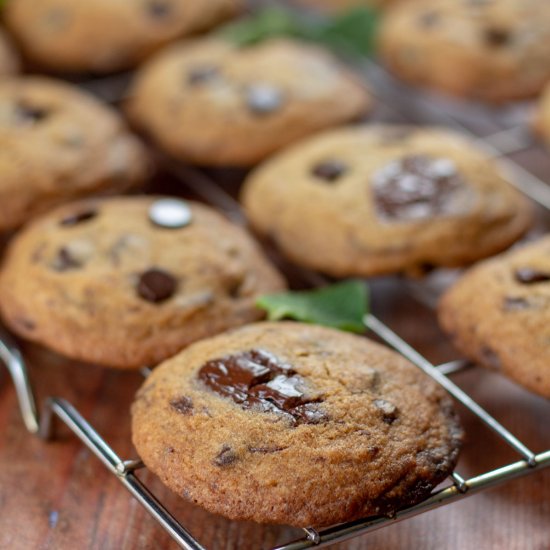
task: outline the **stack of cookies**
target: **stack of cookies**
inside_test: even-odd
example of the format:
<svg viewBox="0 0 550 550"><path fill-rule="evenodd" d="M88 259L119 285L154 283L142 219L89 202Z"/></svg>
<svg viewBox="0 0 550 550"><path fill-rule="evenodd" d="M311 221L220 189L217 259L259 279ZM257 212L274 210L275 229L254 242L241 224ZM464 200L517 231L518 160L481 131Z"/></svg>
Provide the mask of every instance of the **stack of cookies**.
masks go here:
<svg viewBox="0 0 550 550"><path fill-rule="evenodd" d="M550 397L550 379L547 373L550 307L550 244L546 238L525 248L488 259L518 241L533 225L533 206L502 175L498 166L471 139L444 128L367 123L374 100L362 78L325 48L290 37L272 39L242 47L217 32L195 37L242 10L241 0L55 1L7 0L3 20L12 38L0 34L0 233L7 243L0 268L0 315L4 324L17 335L76 361L121 369L156 368L137 394L132 410L133 443L144 462L170 489L208 510L233 519L317 527L388 513L419 502L454 470L464 435L451 400L432 379L394 352L361 336L298 322L266 322L256 303L262 295L286 290L287 281L259 244L268 241L292 264L333 277L420 276L436 268L463 268L481 260L443 298L439 312L442 325L462 352L481 364L497 368L532 390ZM508 0L501 3L412 0L399 2L363 2L387 7L380 35L381 58L403 79L465 96L499 101L536 94L550 78L550 64L543 49L550 32L548 13L532 1ZM236 167L247 171L240 197L251 232L201 203L143 192L153 188L160 160L164 158L201 167ZM107 74L137 69L120 113L58 75ZM549 94L541 106L537 127L550 140ZM47 75L27 76L27 69Z"/></svg>

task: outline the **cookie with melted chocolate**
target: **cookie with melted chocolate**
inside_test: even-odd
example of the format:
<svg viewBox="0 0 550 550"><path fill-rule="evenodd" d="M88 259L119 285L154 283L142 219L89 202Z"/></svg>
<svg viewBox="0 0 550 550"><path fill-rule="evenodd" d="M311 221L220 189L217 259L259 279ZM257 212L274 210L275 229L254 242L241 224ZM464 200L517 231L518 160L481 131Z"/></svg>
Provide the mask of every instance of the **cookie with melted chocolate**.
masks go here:
<svg viewBox="0 0 550 550"><path fill-rule="evenodd" d="M454 468L463 435L450 400L438 385L399 355L368 339L317 326L285 322L253 324L197 343L157 368L139 390L132 408L133 443L144 462L170 489L208 510L233 519L317 527L377 514L387 514L425 498Z"/></svg>
<svg viewBox="0 0 550 550"><path fill-rule="evenodd" d="M550 371L548 367L550 359L550 237L545 237L537 241L477 265L463 276L442 298L439 309L440 324L449 334L458 348L469 358L487 367L500 372L534 392L550 399Z"/></svg>
<svg viewBox="0 0 550 550"><path fill-rule="evenodd" d="M262 313L254 304L258 296L284 288L284 281L248 234L205 205L173 199L135 196L87 200L69 204L33 221L10 243L0 273L0 314L5 324L22 337L44 345L71 358L118 368L137 368L158 363L197 340L262 318Z"/></svg>
<svg viewBox="0 0 550 550"><path fill-rule="evenodd" d="M402 272L413 274L423 273L425 265L451 267L462 266L505 249L522 235L531 224L532 210L527 200L503 179L495 163L466 138L445 129L382 125L334 130L309 139L287 149L252 172L243 189L242 200L250 222L259 233L273 240L290 259L299 264L336 276L368 276Z"/></svg>

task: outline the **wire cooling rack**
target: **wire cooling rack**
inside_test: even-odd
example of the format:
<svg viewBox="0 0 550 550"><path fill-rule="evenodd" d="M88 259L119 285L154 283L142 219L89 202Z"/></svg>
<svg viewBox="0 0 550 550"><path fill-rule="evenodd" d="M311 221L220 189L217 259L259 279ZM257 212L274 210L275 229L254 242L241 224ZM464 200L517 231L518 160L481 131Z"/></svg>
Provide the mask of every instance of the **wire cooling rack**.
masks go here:
<svg viewBox="0 0 550 550"><path fill-rule="evenodd" d="M436 489L429 498L418 504L398 511L392 517L372 517L319 530L305 527L303 537L277 547L273 550L293 550L324 547L353 538L466 497L516 478L550 467L550 450L535 453L450 379L451 375L471 366L468 361L461 359L434 365L379 319L369 313L364 320L366 329L405 357L437 382L453 397L472 413L514 451L518 460L468 479L455 470L441 489ZM386 118L451 126L478 140L478 145L498 160L511 183L541 206L547 214L550 209L550 187L508 156L529 148L530 142L523 126L512 125L504 129L498 128L485 116L477 117L473 106L474 115L465 120L463 108L454 113L454 104L438 98L435 102L427 94L418 93L397 82L379 66L367 60L357 67L368 79L370 88L383 108ZM120 458L110 446L68 401L55 397L48 398L39 414L25 362L17 344L7 332L0 332L0 361L4 363L13 379L23 420L28 431L46 440L54 436L54 421L61 421L98 457L105 466L139 502L180 547L192 550L200 550L204 548L149 490L136 474L145 467L141 460ZM179 182L205 201L223 211L237 221L244 222L238 203L216 180L211 173L187 167L164 157L164 166ZM424 286L409 282L406 287L416 298L433 305L435 295ZM324 277L302 270L302 280L313 287L325 283ZM114 91L110 82L94 82L90 87L103 94L104 89L111 100ZM482 120L488 128L472 133L470 125L477 126ZM145 367L142 372L146 377L150 371Z"/></svg>

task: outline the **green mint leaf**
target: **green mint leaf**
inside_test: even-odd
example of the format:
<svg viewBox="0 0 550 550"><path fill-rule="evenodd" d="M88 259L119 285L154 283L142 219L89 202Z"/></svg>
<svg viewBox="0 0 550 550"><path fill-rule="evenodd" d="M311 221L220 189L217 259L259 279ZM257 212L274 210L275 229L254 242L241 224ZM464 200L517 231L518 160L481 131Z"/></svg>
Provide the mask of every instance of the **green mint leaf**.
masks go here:
<svg viewBox="0 0 550 550"><path fill-rule="evenodd" d="M221 34L230 41L239 46L249 46L268 39L284 36L297 36L300 34L298 22L292 12L278 7L268 7L256 14L226 26L222 28Z"/></svg>
<svg viewBox="0 0 550 550"><path fill-rule="evenodd" d="M333 18L309 17L278 7L269 7L249 17L223 27L221 31L222 36L239 46L249 46L276 37L291 37L316 42L340 53L361 56L373 54L375 46L375 39L379 21L379 13L370 8L364 7L355 8Z"/></svg>
<svg viewBox="0 0 550 550"><path fill-rule="evenodd" d="M309 291L285 292L281 293L264 295L257 300L256 305L266 311L270 320L293 319L299 321L327 326L351 332L361 333L365 331L364 318L368 311L368 290L366 284L360 281L351 280Z"/></svg>
<svg viewBox="0 0 550 550"><path fill-rule="evenodd" d="M339 16L329 20L322 24L314 25L310 30L310 38L323 44L332 49L345 54L365 56L372 54L375 49L376 37L379 21L379 15L375 10L365 7L360 7L348 11Z"/></svg>

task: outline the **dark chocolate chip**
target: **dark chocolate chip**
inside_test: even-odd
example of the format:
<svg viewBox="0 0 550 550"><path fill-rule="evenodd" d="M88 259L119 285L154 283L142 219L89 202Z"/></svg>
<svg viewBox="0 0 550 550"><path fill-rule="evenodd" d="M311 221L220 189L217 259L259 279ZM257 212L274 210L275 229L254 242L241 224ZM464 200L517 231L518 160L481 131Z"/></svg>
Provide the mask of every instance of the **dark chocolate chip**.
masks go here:
<svg viewBox="0 0 550 550"><path fill-rule="evenodd" d="M376 210L380 217L389 221L401 221L420 220L442 215L453 213L456 207L455 203L460 204L464 201L453 200L458 193L467 191L464 181L452 160L444 158L435 158L424 155L410 155L389 163L373 174L371 190Z"/></svg>
<svg viewBox="0 0 550 550"><path fill-rule="evenodd" d="M222 467L230 465L237 460L237 456L233 450L229 445L224 445L216 457L214 458L213 463L217 466Z"/></svg>
<svg viewBox="0 0 550 550"><path fill-rule="evenodd" d="M212 81L220 75L219 68L215 66L196 66L198 67L191 68L187 74L187 83L191 85L198 85L206 83Z"/></svg>
<svg viewBox="0 0 550 550"><path fill-rule="evenodd" d="M172 275L160 269L152 268L141 274L137 288L138 295L145 300L154 303L160 303L172 297L176 290L177 286L177 281Z"/></svg>
<svg viewBox="0 0 550 550"><path fill-rule="evenodd" d="M77 269L81 267L82 263L71 255L70 251L66 248L62 247L58 252L52 267L57 271L63 272L68 270Z"/></svg>
<svg viewBox="0 0 550 550"><path fill-rule="evenodd" d="M16 107L16 111L17 121L21 123L28 124L36 124L46 119L49 115L50 111L44 108L39 107L30 105L25 103L19 103Z"/></svg>
<svg viewBox="0 0 550 550"><path fill-rule="evenodd" d="M518 311L527 309L531 309L531 305L527 299L522 297L505 297L503 303L503 309L506 311Z"/></svg>
<svg viewBox="0 0 550 550"><path fill-rule="evenodd" d="M314 166L312 170L312 174L316 177L325 181L330 182L334 182L346 173L347 167L343 162L336 160L328 160L320 163Z"/></svg>
<svg viewBox="0 0 550 550"><path fill-rule="evenodd" d="M299 424L319 424L326 423L329 419L328 415L321 409L318 403L304 403L296 407L289 412Z"/></svg>
<svg viewBox="0 0 550 550"><path fill-rule="evenodd" d="M306 423L315 424L327 421L327 415L319 408L320 399L311 399L304 392L304 381L291 367L271 354L262 350L252 350L211 360L201 367L198 374L199 379L214 392L223 397L231 399L243 408L275 413L283 416L293 424L301 424Z"/></svg>
<svg viewBox="0 0 550 550"><path fill-rule="evenodd" d="M550 272L546 272L536 269L527 267L523 268L516 269L514 275L517 282L528 285L533 284L550 281Z"/></svg>
<svg viewBox="0 0 550 550"><path fill-rule="evenodd" d="M262 84L248 86L245 93L246 102L247 106L252 113L259 115L265 115L270 114L278 110L282 105L284 101L282 92L277 88L273 86Z"/></svg>
<svg viewBox="0 0 550 550"><path fill-rule="evenodd" d="M34 321L24 318L17 318L13 321L24 330L27 331L32 331L36 329L36 325Z"/></svg>
<svg viewBox="0 0 550 550"><path fill-rule="evenodd" d="M372 402L378 410L379 409L382 413L382 418L384 422L388 424L392 424L398 417L398 408L393 404L383 399L377 399Z"/></svg>
<svg viewBox="0 0 550 550"><path fill-rule="evenodd" d="M69 227L73 226L85 221L91 220L97 216L97 211L94 209L89 209L76 212L67 216L60 221L60 225L64 226Z"/></svg>
<svg viewBox="0 0 550 550"><path fill-rule="evenodd" d="M484 33L484 39L487 44L492 47L501 47L506 45L510 42L511 38L511 34L508 30L504 29L494 28L487 28Z"/></svg>
<svg viewBox="0 0 550 550"><path fill-rule="evenodd" d="M186 396L182 396L182 397L174 399L170 401L170 406L176 411L184 415L193 415L193 403L192 399Z"/></svg>
<svg viewBox="0 0 550 550"><path fill-rule="evenodd" d="M167 17L171 14L172 10L170 3L165 0L150 0L147 4L147 11L152 17L162 19Z"/></svg>

